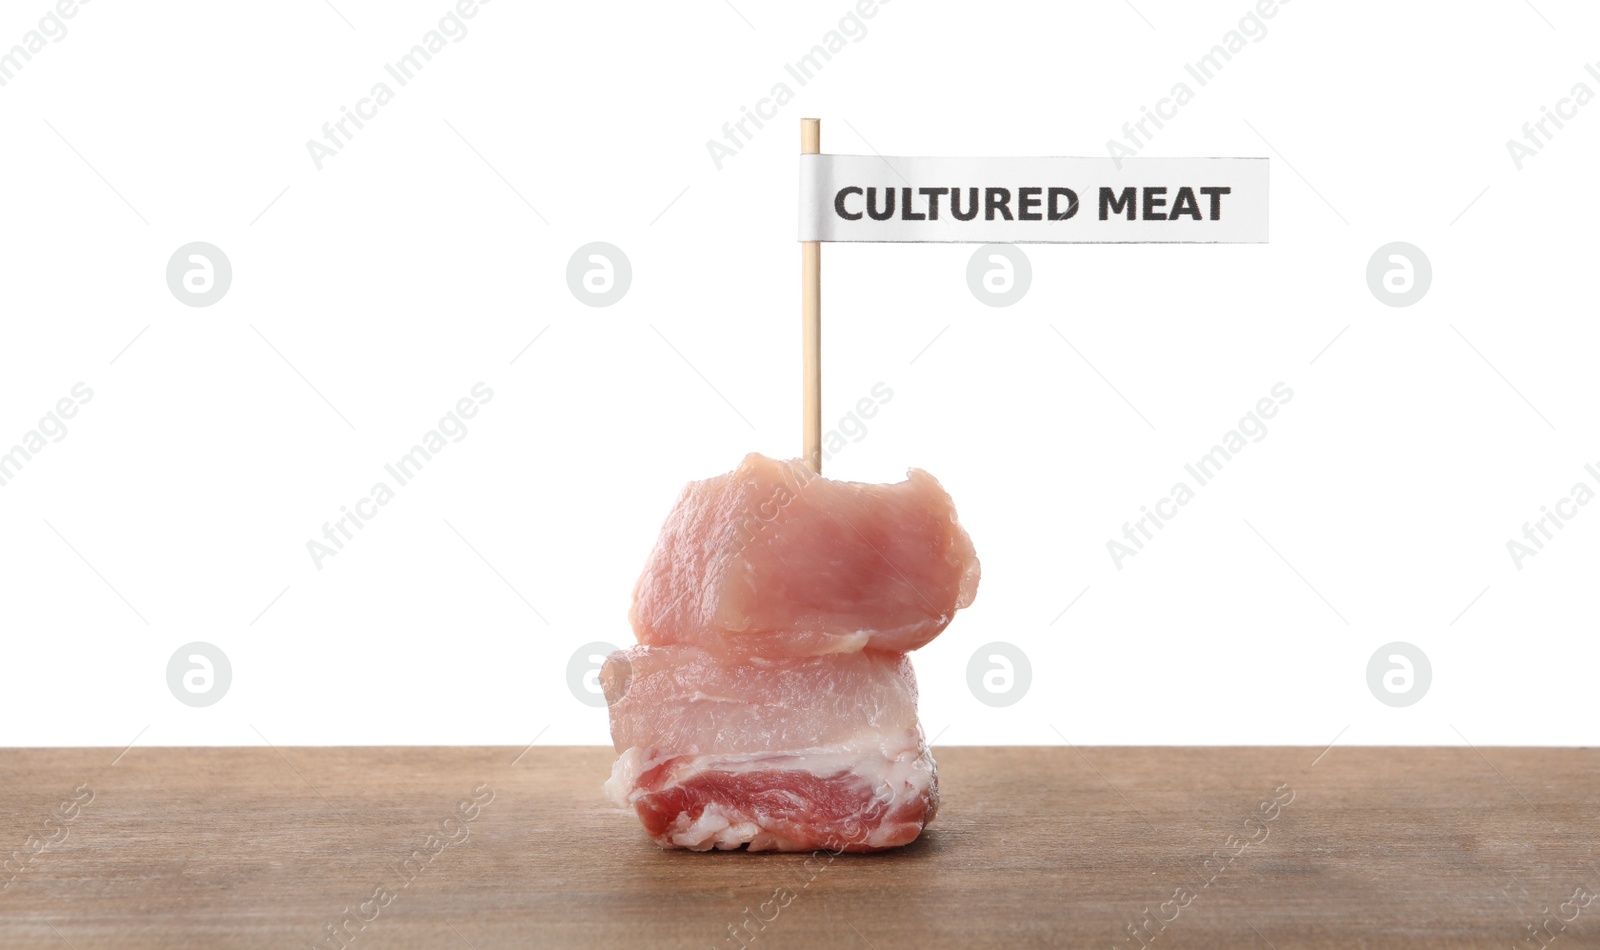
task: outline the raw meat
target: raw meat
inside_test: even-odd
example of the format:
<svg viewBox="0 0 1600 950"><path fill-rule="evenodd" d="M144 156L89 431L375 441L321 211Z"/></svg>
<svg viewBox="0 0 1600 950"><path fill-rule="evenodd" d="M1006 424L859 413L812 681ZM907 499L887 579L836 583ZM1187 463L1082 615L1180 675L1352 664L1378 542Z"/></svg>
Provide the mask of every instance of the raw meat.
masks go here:
<svg viewBox="0 0 1600 950"><path fill-rule="evenodd" d="M813 657L731 660L690 645L638 646L612 654L600 675L610 708L614 746L620 754L605 788L616 805L633 807L649 835L664 848L710 849L872 851L908 844L934 816L938 800L934 765L916 719L916 685L910 661L902 654L867 651Z"/></svg>
<svg viewBox="0 0 1600 950"><path fill-rule="evenodd" d="M872 851L909 844L937 813L936 771L917 719L915 677L906 653L931 641L976 594L980 564L947 494L933 477L915 469L900 484L874 485L822 479L798 461L781 462L752 453L730 474L690 484L679 498L635 588L630 618L640 646L611 654L601 672L618 759L605 789L615 803L633 809L651 837L663 848Z"/></svg>
<svg viewBox="0 0 1600 950"><path fill-rule="evenodd" d="M913 468L903 482L885 485L835 481L812 474L799 460L777 461L752 452L732 473L690 484L680 496L636 585L630 618L638 641L648 644L695 644L729 657L811 656L867 649L906 652L925 645L949 624L956 610L972 603L981 574L972 541L958 522L951 498L931 475Z"/></svg>

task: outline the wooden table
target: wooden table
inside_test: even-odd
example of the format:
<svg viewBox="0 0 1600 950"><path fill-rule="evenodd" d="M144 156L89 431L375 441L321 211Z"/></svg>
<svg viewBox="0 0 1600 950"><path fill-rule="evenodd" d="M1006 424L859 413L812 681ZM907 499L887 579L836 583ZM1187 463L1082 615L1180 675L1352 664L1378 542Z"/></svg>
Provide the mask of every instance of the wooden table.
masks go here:
<svg viewBox="0 0 1600 950"><path fill-rule="evenodd" d="M16 850L0 891L0 947L60 950L337 946L326 930L351 911L343 944L352 948L691 947L695 948L1154 947L1600 947L1600 898L1587 907L1584 893L1600 893L1600 752L1588 749L1354 748L1004 748L939 749L942 802L938 819L915 845L889 854L858 856L661 852L599 792L613 756L594 748L441 748L131 749L113 765L119 750L0 750L0 852Z"/></svg>

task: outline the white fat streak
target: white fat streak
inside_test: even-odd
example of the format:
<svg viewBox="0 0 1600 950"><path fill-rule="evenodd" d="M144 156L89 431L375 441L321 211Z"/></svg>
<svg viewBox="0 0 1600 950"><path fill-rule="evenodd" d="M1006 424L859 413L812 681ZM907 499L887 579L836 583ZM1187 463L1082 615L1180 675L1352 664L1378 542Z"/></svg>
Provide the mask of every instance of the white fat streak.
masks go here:
<svg viewBox="0 0 1600 950"><path fill-rule="evenodd" d="M698 690L686 697L676 697L679 701L690 703L705 702L745 706L752 705L751 701L729 697L713 695Z"/></svg>

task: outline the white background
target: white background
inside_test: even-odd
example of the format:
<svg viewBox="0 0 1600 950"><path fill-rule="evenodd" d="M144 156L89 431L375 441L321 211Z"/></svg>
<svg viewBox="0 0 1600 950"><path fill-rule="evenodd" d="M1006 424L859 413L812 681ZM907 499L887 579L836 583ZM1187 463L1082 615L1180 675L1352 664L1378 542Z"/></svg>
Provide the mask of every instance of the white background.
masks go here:
<svg viewBox="0 0 1600 950"><path fill-rule="evenodd" d="M1574 1L1290 4L1203 89L1184 72L1254 6L1228 2L890 3L803 89L785 74L854 4L702 0L685 4L491 4L319 172L305 147L451 8L445 0L124 4L99 0L0 89L0 449L11 446L81 380L94 399L0 491L0 745L84 745L607 742L606 714L568 692L567 661L582 643L628 641L627 597L664 516L684 482L728 470L747 452L798 455L800 398L795 176L799 118L821 115L826 151L919 155L1095 155L1181 80L1195 95L1141 155L1260 155L1272 159L1272 243L1261 246L1029 246L1033 287L1016 306L991 309L968 292L966 245L825 247L825 416L831 423L881 380L895 395L827 474L883 481L922 466L948 487L984 563L979 600L916 658L926 728L944 743L1591 743L1599 505L1586 509L1519 571L1505 545L1597 463L1593 179L1600 105L1588 105L1518 172L1504 144L1587 76L1600 14ZM1105 546L1280 380L1295 397L1146 550L1116 570ZM348 547L317 570L305 547L480 380L495 398ZM164 282L168 257L191 240L218 244L233 262L232 289L209 309L180 305ZM1416 243L1433 261L1433 288L1414 307L1385 307L1366 287L1367 258L1391 240ZM176 647L212 641L232 659L232 688L216 706L190 709L168 693L165 668ZM617 244L633 262L632 289L611 308L585 307L566 286L567 258L590 240ZM968 692L967 661L989 641L1013 642L1032 660L1032 689L1016 705L992 709ZM1434 682L1420 704L1391 709L1367 691L1368 657L1398 639L1430 656ZM782 80L797 97L718 171L704 144ZM24 37L51 5L17 0L0 12L0 50Z"/></svg>

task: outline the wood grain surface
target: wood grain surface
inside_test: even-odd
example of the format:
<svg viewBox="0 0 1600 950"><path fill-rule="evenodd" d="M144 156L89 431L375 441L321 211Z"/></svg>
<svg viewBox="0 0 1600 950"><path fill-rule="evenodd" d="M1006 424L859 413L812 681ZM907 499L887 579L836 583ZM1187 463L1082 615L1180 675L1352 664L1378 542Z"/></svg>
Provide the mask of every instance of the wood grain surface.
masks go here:
<svg viewBox="0 0 1600 950"><path fill-rule="evenodd" d="M613 755L605 748L140 748L120 750L0 750L0 852L12 855L0 879L0 947L60 950L341 946L328 934L350 911L341 942L349 948L675 947L713 948L1137 947L1144 948L1600 947L1600 752L1588 749L963 747L937 750L942 798L938 819L915 845L881 856L662 852L600 794Z"/></svg>

